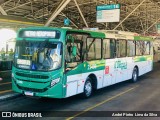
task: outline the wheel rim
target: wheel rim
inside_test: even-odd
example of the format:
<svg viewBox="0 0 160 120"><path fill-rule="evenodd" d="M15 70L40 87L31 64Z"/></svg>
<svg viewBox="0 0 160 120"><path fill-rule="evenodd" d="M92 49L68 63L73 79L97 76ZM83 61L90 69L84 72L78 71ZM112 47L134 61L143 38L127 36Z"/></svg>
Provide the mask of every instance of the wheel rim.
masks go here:
<svg viewBox="0 0 160 120"><path fill-rule="evenodd" d="M92 87L91 82L87 81L85 85L85 92L86 96L90 96L92 91Z"/></svg>

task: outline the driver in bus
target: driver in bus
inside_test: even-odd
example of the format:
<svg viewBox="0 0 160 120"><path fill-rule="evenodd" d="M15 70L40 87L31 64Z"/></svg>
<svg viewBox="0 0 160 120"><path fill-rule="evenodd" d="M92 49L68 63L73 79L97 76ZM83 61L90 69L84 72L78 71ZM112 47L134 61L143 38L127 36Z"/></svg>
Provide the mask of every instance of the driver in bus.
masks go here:
<svg viewBox="0 0 160 120"><path fill-rule="evenodd" d="M43 62L43 66L46 68L51 69L55 69L59 67L61 62L60 60L60 56L57 51L59 51L57 49L53 49L49 48L47 51L45 59Z"/></svg>
<svg viewBox="0 0 160 120"><path fill-rule="evenodd" d="M58 54L58 50L56 49L52 49L50 53L50 57L52 58L53 64L53 68L58 68L59 67L61 62L60 59L60 55Z"/></svg>

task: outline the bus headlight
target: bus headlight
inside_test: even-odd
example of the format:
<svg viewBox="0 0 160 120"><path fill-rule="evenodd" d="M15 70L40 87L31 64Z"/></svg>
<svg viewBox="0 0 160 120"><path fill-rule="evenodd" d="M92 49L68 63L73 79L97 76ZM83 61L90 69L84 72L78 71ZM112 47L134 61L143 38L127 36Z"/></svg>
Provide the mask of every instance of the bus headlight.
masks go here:
<svg viewBox="0 0 160 120"><path fill-rule="evenodd" d="M60 80L60 78L56 78L58 79L53 79L51 82L51 87L58 83Z"/></svg>

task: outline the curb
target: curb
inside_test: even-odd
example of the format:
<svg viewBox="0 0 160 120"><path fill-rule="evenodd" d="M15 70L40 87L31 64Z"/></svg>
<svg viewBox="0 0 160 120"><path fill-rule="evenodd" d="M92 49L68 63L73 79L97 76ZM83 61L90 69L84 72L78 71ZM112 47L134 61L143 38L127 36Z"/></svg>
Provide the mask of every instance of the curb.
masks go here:
<svg viewBox="0 0 160 120"><path fill-rule="evenodd" d="M2 101L11 99L16 98L22 96L22 94L16 93L11 93L6 95L0 96L0 103Z"/></svg>

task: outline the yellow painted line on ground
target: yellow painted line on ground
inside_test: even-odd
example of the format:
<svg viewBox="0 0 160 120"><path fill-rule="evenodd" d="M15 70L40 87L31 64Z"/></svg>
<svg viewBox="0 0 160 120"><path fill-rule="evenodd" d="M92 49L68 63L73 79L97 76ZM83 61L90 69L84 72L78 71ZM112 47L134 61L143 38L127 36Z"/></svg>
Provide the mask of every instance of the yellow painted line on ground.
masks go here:
<svg viewBox="0 0 160 120"><path fill-rule="evenodd" d="M11 89L9 90L0 91L0 94L7 93L7 92L11 92L12 90Z"/></svg>
<svg viewBox="0 0 160 120"><path fill-rule="evenodd" d="M90 107L84 110L84 111L77 114L73 116L66 119L67 120L71 120L78 116L87 112L101 105L114 99L122 95L131 91L139 86L139 85L136 86L127 90L116 95L101 102L96 104L96 105Z"/></svg>
<svg viewBox="0 0 160 120"><path fill-rule="evenodd" d="M0 86L3 85L7 84L11 84L11 82L8 82L0 84Z"/></svg>

